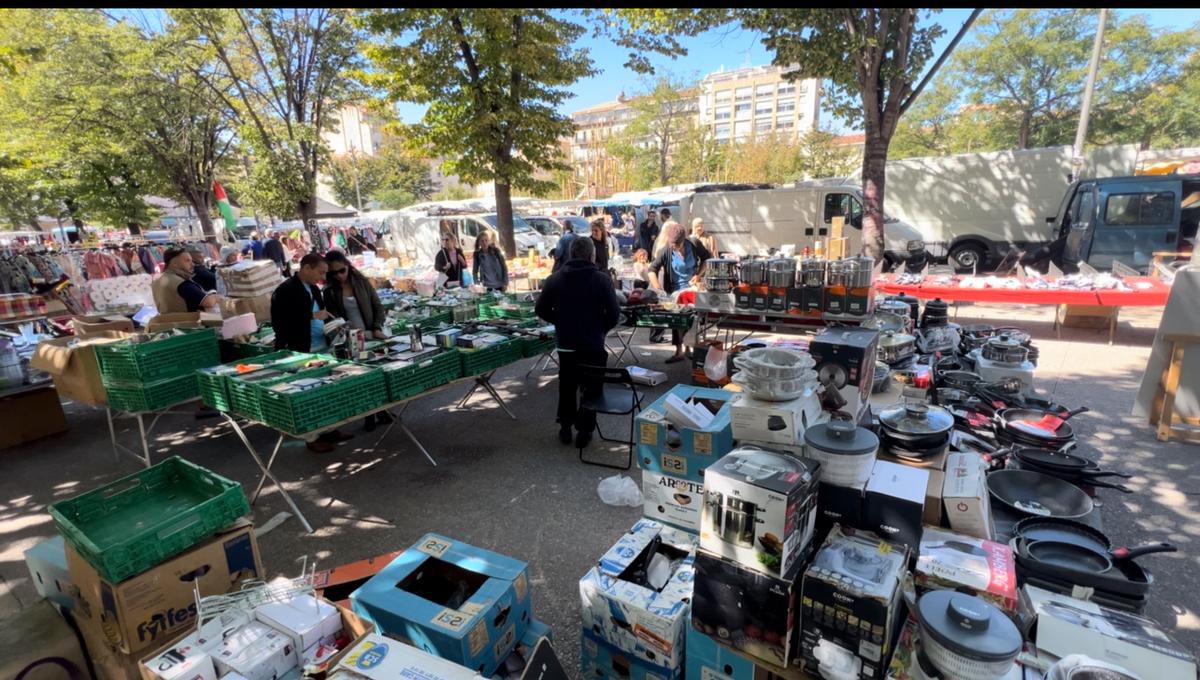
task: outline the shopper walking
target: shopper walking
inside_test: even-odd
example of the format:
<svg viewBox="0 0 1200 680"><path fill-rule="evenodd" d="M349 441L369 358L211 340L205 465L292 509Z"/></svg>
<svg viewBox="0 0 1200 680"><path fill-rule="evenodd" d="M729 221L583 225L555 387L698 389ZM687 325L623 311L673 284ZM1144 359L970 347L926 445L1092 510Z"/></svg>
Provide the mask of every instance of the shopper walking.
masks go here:
<svg viewBox="0 0 1200 680"><path fill-rule="evenodd" d="M576 408L580 388L587 397L599 394L603 384L583 380L580 366L606 366L605 336L618 322L620 315L619 304L610 278L599 271L595 263L595 246L591 238L575 238L570 245L570 257L561 270L547 279L535 307L536 314L544 320L555 325L559 360L559 398L557 412L560 442L571 444L573 427L575 446L581 449L590 443L596 424L596 413Z"/></svg>
<svg viewBox="0 0 1200 680"><path fill-rule="evenodd" d="M310 253L302 258L297 272L278 286L272 294L271 305L271 321L275 336L275 349L302 352L317 352L327 348L324 332L324 323L333 316L326 310L323 297L316 284L326 278L328 266L324 258L314 253ZM318 454L332 451L334 443L350 439L354 435L338 430L325 433L308 442L307 447Z"/></svg>
<svg viewBox="0 0 1200 680"><path fill-rule="evenodd" d="M607 220L605 216L596 216L590 223L591 232L590 236L593 243L595 254L594 261L598 270L603 273L608 273L609 269L609 246L606 225Z"/></svg>
<svg viewBox="0 0 1200 680"><path fill-rule="evenodd" d="M506 262L502 252L494 244L490 231L483 231L476 240L476 247L473 258L472 272L475 282L485 287L489 292L496 291L504 292L508 284L508 274Z"/></svg>
<svg viewBox="0 0 1200 680"><path fill-rule="evenodd" d="M664 225L669 245L650 265L650 283L652 288L662 290L670 294L687 287L694 287L702 277L706 261L711 256L703 246L694 243L686 238L683 226L671 220ZM684 359L681 330L672 329L672 342L675 346L675 353L665 363L675 363Z"/></svg>
<svg viewBox="0 0 1200 680"><path fill-rule="evenodd" d="M562 222L562 235L556 245L551 255L554 260L554 264L552 268L552 273L558 272L570 257L570 244L576 238L569 220L564 219Z"/></svg>
<svg viewBox="0 0 1200 680"><path fill-rule="evenodd" d="M455 236L447 232L442 233L442 246L435 259L435 270L448 276L445 286L449 288L452 284L463 285L463 274L466 269L467 262Z"/></svg>
<svg viewBox="0 0 1200 680"><path fill-rule="evenodd" d="M263 258L273 261L285 276L289 275L290 263L290 258L287 254L283 245L280 241L277 231L271 231L267 233L267 239L263 242L262 253Z"/></svg>
<svg viewBox="0 0 1200 680"><path fill-rule="evenodd" d="M645 250L649 253L653 253L655 245L659 235L660 228L655 221L655 214L653 210L648 210L646 219L639 225L634 248Z"/></svg>
<svg viewBox="0 0 1200 680"><path fill-rule="evenodd" d="M193 312L212 309L218 306L222 298L210 289L206 289L193 280L194 268L192 256L182 248L169 248L163 253L164 271L152 284L152 294L159 314Z"/></svg>
<svg viewBox="0 0 1200 680"><path fill-rule="evenodd" d="M253 260L259 260L263 258L263 243L261 240L259 232L256 231L251 233L250 242L242 249L242 256L251 255Z"/></svg>
<svg viewBox="0 0 1200 680"><path fill-rule="evenodd" d="M322 292L325 308L332 316L344 319L350 328L364 331L373 338L380 339L387 337L383 330L386 314L378 295L368 279L352 265L346 255L338 251L328 251L324 257L327 264L326 284ZM369 432L375 430L377 425L393 422L391 417L386 411L366 416L363 429Z"/></svg>

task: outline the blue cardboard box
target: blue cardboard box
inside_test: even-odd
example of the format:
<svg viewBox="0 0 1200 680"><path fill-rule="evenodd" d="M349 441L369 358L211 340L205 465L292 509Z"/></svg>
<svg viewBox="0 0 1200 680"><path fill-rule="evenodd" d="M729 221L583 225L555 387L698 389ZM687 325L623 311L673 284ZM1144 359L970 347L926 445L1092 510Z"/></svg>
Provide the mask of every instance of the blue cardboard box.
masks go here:
<svg viewBox="0 0 1200 680"><path fill-rule="evenodd" d="M525 634L532 620L527 565L523 562L435 534L425 535L352 594L350 598L354 612L373 622L381 633L397 638L423 650L474 670L485 676L491 675Z"/></svg>
<svg viewBox="0 0 1200 680"><path fill-rule="evenodd" d="M799 680L805 677L803 671L796 667L782 668L751 659L720 643L715 639L689 626L686 639L687 649L686 678L708 680Z"/></svg>
<svg viewBox="0 0 1200 680"><path fill-rule="evenodd" d="M608 644L585 628L582 632L580 655L580 665L581 677L588 680L683 680L683 667L673 670L653 665L633 655L627 654Z"/></svg>
<svg viewBox="0 0 1200 680"><path fill-rule="evenodd" d="M729 403L736 394L725 390L682 385L677 385L637 415L638 466L645 470L697 482L703 481L703 470L733 449L733 437ZM673 396L683 401L698 400L715 416L709 426L699 429L677 426L670 422L665 404Z"/></svg>

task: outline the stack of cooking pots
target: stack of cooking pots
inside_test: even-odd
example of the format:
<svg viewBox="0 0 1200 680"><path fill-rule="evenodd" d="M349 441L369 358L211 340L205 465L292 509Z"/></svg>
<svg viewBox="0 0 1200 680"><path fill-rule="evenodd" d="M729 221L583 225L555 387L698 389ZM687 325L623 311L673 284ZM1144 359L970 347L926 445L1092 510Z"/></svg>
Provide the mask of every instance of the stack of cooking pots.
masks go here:
<svg viewBox="0 0 1200 680"><path fill-rule="evenodd" d="M823 311L826 277L827 260L818 258L810 258L802 261L800 267L799 284L801 288L802 311L807 313Z"/></svg>
<svg viewBox="0 0 1200 680"><path fill-rule="evenodd" d="M919 625L920 647L917 661L928 661L943 677L961 680L997 680L1011 673L1015 661L1023 648L1024 640L1018 628L1001 610L980 598L953 591L933 590L921 596L916 605L916 615Z"/></svg>
<svg viewBox="0 0 1200 680"><path fill-rule="evenodd" d="M888 298L876 303L874 312L876 318L886 315L889 323L896 323L891 321L891 317L897 317L903 321L897 322L902 326L899 328L894 328L894 330L899 330L906 333L910 333L913 329L913 322L911 318L911 308L906 302L893 298ZM887 330L891 328L879 328L882 330Z"/></svg>
<svg viewBox="0 0 1200 680"><path fill-rule="evenodd" d="M879 438L869 430L855 426L853 422L839 420L812 426L805 431L805 456L821 463L821 481L839 486L852 487L861 487L869 478L879 446Z"/></svg>
<svg viewBox="0 0 1200 680"><path fill-rule="evenodd" d="M810 354L789 349L775 348L756 348L741 352L734 357L734 364L738 371L733 377L733 381L755 398L768 401L788 401L801 397L809 390L815 391L817 384L817 374L814 368L815 362Z"/></svg>
<svg viewBox="0 0 1200 680"><path fill-rule="evenodd" d="M951 431L954 425L954 418L947 409L915 401L903 401L882 411L879 418L881 427L880 436L883 449L890 454L903 459L920 460L939 455L948 449Z"/></svg>
<svg viewBox="0 0 1200 680"><path fill-rule="evenodd" d="M765 285L767 281L767 262L764 260L749 258L740 262L738 266L739 270L739 279L742 284L757 286Z"/></svg>
<svg viewBox="0 0 1200 680"><path fill-rule="evenodd" d="M786 312L788 308L788 291L795 287L796 277L796 261L792 258L779 257L769 261L767 277L769 290L768 309L774 312L781 313Z"/></svg>
<svg viewBox="0 0 1200 680"><path fill-rule="evenodd" d="M939 298L936 298L926 303L921 319L920 325L921 329L946 326L949 324L948 304Z"/></svg>
<svg viewBox="0 0 1200 680"><path fill-rule="evenodd" d="M706 289L710 292L717 293L731 293L737 284L738 264L735 260L722 258L713 258L706 261L706 267L704 280Z"/></svg>
<svg viewBox="0 0 1200 680"><path fill-rule="evenodd" d="M843 314L846 310L847 274L848 260L842 259L828 262L824 306L824 311L830 314Z"/></svg>
<svg viewBox="0 0 1200 680"><path fill-rule="evenodd" d="M916 329L918 325L920 306L919 298L905 294L890 296L885 300L892 300L903 303L908 306L908 313L911 319L911 328Z"/></svg>
<svg viewBox="0 0 1200 680"><path fill-rule="evenodd" d="M1119 483L1102 479L1108 477L1130 479L1132 475L1103 469L1095 462L1079 456L1052 450L1037 448L1014 448L1008 454L1007 467L1011 469L1029 470L1056 477L1073 484L1094 496L1095 488L1110 488L1126 493L1132 493L1131 489Z"/></svg>
<svg viewBox="0 0 1200 680"><path fill-rule="evenodd" d="M878 359L892 367L896 367L902 364L908 365L916 350L916 338L910 335L889 330L880 335L877 347Z"/></svg>

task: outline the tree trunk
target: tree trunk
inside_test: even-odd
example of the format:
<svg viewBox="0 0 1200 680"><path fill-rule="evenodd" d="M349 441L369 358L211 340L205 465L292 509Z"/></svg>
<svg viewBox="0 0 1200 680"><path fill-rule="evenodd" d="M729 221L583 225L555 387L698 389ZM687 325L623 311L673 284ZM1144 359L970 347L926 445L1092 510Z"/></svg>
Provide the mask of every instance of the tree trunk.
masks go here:
<svg viewBox="0 0 1200 680"><path fill-rule="evenodd" d="M141 228L139 224L135 222L127 222L127 229L130 234L134 236L138 236L142 234Z"/></svg>
<svg viewBox="0 0 1200 680"><path fill-rule="evenodd" d="M667 185L668 179L668 157L668 149L665 143L660 150L659 159L659 183L661 187Z"/></svg>
<svg viewBox="0 0 1200 680"><path fill-rule="evenodd" d="M863 167L862 168L864 203L862 234L863 253L877 260L881 260L884 252L883 226L883 216L886 174L886 160L889 141L868 132L865 142Z"/></svg>
<svg viewBox="0 0 1200 680"><path fill-rule="evenodd" d="M1029 148L1031 132L1031 122L1032 114L1028 111L1023 111L1021 119L1019 133L1018 148L1024 150Z"/></svg>
<svg viewBox="0 0 1200 680"><path fill-rule="evenodd" d="M506 258L511 259L517 256L516 248L513 230L513 212L511 198L511 185L497 178L494 183L494 188L497 217L497 226L499 233L499 241Z"/></svg>
<svg viewBox="0 0 1200 680"><path fill-rule="evenodd" d="M196 195L190 192L187 195L188 201L201 223L203 233L206 241L213 243L217 243L216 233L210 211L211 205L209 199L209 194Z"/></svg>
<svg viewBox="0 0 1200 680"><path fill-rule="evenodd" d="M297 206L305 227L309 234L317 253L322 254L326 251L325 245L325 241L321 234L317 221L317 202L314 196L312 200L300 202Z"/></svg>

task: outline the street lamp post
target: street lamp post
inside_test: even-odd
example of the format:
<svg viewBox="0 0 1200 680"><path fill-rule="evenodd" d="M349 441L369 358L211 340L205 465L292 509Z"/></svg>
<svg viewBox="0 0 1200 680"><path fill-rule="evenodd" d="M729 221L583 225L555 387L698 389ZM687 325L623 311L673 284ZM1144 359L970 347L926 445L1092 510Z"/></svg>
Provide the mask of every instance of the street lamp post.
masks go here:
<svg viewBox="0 0 1200 680"><path fill-rule="evenodd" d="M1095 82L1102 51L1105 26L1108 12L1107 8L1100 9L1098 28L1095 39L1081 107L1080 120L1073 148L1071 181L1077 179L1084 163L1083 148L1086 138L1090 115Z"/></svg>

